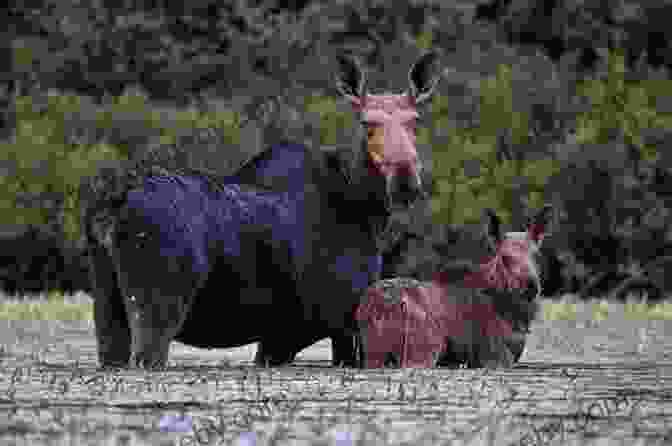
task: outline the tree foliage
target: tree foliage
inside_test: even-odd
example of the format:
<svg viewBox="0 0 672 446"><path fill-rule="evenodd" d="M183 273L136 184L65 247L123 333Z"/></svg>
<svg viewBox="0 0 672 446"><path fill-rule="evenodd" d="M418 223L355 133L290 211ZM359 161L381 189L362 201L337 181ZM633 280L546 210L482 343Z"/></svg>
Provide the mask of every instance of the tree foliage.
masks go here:
<svg viewBox="0 0 672 446"><path fill-rule="evenodd" d="M511 218L511 210L525 204L533 208L539 207L543 200L542 194L546 180L558 170L558 164L551 159L525 160L525 153L512 153L512 151L529 143L530 124L527 113L514 110L510 67L499 66L496 75L482 81L480 87L480 107L477 125L466 128L453 128L446 117L448 100L444 97L436 97L434 105L434 128L449 134L433 143L435 168L434 172L440 192L432 199L432 206L440 221L453 224L474 223L478 221L485 207L493 208L506 219Z"/></svg>

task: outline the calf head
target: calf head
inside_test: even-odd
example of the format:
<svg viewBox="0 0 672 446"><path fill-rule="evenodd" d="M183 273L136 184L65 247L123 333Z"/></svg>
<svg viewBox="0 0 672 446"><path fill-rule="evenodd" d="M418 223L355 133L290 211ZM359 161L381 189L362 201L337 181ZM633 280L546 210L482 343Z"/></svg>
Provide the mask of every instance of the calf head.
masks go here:
<svg viewBox="0 0 672 446"><path fill-rule="evenodd" d="M524 231L503 233L498 216L491 209L484 212L484 232L492 255L477 266L463 264L451 265L438 274L431 287L443 296L444 307L441 318L447 338L447 350L439 361L439 365L453 365L465 361L471 366L509 366L521 356L530 324L538 308L535 299L541 293L541 279L536 258L542 241L548 230L552 211L551 206L546 206L530 219ZM529 285L535 285L536 293L528 293Z"/></svg>
<svg viewBox="0 0 672 446"><path fill-rule="evenodd" d="M360 156L354 157L358 167L367 167L363 169L354 169L357 182L361 185L376 184L376 179L380 180L382 187L375 187L384 194L383 199L388 210L406 207L424 194L421 178L421 165L416 148L416 128L420 114L420 106L426 103L433 93L439 77L437 72L433 70L437 57L436 53L430 52L421 57L412 67L409 72L409 89L401 94L367 94L365 75L356 59L343 55L338 56L339 72L336 82L339 93L350 102L358 116L366 135L361 153L364 159Z"/></svg>
<svg viewBox="0 0 672 446"><path fill-rule="evenodd" d="M535 297L539 297L541 293L541 278L537 258L540 252L540 246L547 232L552 212L552 207L548 205L529 219L524 232L512 232L502 233L500 220L493 210L488 209L484 212L485 222L485 234L492 256L486 261L482 263L478 269L465 277L465 284L475 288L484 288L502 290L518 290L525 289L530 282L535 285L537 292Z"/></svg>

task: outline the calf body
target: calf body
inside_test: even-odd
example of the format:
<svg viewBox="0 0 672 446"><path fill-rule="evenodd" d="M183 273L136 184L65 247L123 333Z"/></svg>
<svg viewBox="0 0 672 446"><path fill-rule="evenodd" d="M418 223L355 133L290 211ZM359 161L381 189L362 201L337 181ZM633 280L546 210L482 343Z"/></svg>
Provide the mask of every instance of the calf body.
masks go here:
<svg viewBox="0 0 672 446"><path fill-rule="evenodd" d="M432 367L438 359L439 355L445 348L445 341L432 297L428 291L427 284L409 278L397 278L378 281L367 290L365 299L358 308L355 317L361 322L361 344L364 366L368 368L377 368L382 367L392 361L404 367Z"/></svg>

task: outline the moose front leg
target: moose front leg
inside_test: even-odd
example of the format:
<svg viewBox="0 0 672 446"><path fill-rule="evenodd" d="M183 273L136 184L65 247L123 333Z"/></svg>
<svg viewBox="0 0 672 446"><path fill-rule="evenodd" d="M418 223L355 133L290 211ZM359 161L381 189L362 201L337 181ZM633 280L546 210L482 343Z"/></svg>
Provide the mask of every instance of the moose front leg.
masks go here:
<svg viewBox="0 0 672 446"><path fill-rule="evenodd" d="M131 336L123 300L118 284L114 265L111 258L103 246L96 245L91 247L89 252L90 270L90 275L92 282L93 307L99 364L101 368L115 368L127 366L131 352Z"/></svg>
<svg viewBox="0 0 672 446"><path fill-rule="evenodd" d="M359 340L357 335L334 335L331 337L332 345L332 365L338 367L357 367L359 362L357 356Z"/></svg>
<svg viewBox="0 0 672 446"><path fill-rule="evenodd" d="M164 367L167 361L170 344L182 327L193 302L194 297L205 280L208 273L194 269L194 257L188 255L183 257L163 255L159 248L160 243L147 236L144 232L132 231L125 228L126 232L120 232L111 250L119 281L119 287L122 294L131 336L129 366L148 369Z"/></svg>

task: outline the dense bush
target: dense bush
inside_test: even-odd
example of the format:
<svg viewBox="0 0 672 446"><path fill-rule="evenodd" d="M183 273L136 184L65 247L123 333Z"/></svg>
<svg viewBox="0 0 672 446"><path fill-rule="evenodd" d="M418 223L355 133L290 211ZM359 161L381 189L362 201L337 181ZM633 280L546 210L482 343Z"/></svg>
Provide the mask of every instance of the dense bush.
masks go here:
<svg viewBox="0 0 672 446"><path fill-rule="evenodd" d="M15 228L19 230L0 233L0 283L4 292L11 295L40 294L47 290L57 290L71 294L79 290L89 291L90 287L87 274L88 267L80 249L68 243L63 243L61 234L48 233L45 229L32 226Z"/></svg>

